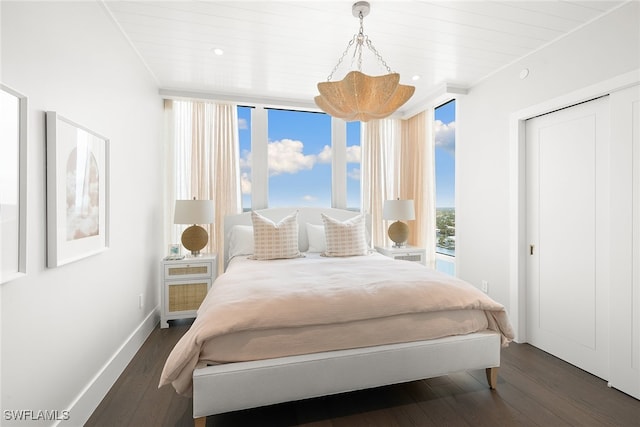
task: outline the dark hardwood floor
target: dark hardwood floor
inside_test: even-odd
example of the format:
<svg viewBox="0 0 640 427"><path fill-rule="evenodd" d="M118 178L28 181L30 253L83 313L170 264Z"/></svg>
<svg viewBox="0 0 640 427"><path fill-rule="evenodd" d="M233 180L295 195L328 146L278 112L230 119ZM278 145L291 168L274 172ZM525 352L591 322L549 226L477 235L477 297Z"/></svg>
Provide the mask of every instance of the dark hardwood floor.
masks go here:
<svg viewBox="0 0 640 427"><path fill-rule="evenodd" d="M607 386L606 382L529 345L513 343L503 351L497 390L491 391L487 385L484 370L471 371L420 381L218 415L207 417L207 426L372 426L640 426L640 401ZM88 421L85 426L193 426L191 400L177 395L171 387L157 388L160 374L165 360L176 342L189 327L189 322L177 322L167 329L156 328Z"/></svg>

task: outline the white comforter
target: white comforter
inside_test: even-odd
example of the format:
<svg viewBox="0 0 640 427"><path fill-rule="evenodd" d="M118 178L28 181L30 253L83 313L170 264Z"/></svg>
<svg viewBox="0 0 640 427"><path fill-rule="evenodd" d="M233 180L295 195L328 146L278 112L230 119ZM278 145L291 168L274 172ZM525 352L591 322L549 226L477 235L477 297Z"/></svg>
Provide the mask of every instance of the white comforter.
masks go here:
<svg viewBox="0 0 640 427"><path fill-rule="evenodd" d="M396 261L378 254L367 256L332 258L310 256L288 260L252 261L239 260L231 263L227 271L217 279L198 311L198 315L191 328L176 345L166 362L160 381L160 386L171 383L179 394L190 394L192 373L198 362L203 343L213 338L241 331L352 322L366 319L392 317L405 314L452 310L485 310L490 328L502 333L504 345L514 338L504 307L466 282L410 262Z"/></svg>

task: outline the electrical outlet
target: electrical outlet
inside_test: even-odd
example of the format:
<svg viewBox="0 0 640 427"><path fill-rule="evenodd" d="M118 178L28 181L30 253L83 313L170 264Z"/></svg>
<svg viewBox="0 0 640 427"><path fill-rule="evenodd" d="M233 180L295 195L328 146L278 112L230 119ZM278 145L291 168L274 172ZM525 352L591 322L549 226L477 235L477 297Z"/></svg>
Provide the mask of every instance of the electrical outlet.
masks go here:
<svg viewBox="0 0 640 427"><path fill-rule="evenodd" d="M481 290L486 293L488 292L488 281L486 280L482 280L482 285Z"/></svg>
<svg viewBox="0 0 640 427"><path fill-rule="evenodd" d="M143 307L143 294L139 294L139 308L142 309Z"/></svg>

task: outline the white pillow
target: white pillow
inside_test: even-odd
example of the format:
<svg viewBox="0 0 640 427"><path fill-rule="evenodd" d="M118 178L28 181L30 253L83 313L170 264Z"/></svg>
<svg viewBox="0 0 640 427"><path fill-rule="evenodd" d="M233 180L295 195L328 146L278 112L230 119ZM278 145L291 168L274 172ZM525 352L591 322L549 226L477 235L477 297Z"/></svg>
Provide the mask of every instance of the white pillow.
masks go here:
<svg viewBox="0 0 640 427"><path fill-rule="evenodd" d="M326 251L326 247L325 230L324 225L318 225L306 223L307 236L308 240L308 252L322 252Z"/></svg>
<svg viewBox="0 0 640 427"><path fill-rule="evenodd" d="M253 259L262 260L289 258L295 258L301 256L298 245L298 227L297 218L298 210L284 218L276 224L272 221L256 212L252 211L251 215L253 224L254 242L254 250Z"/></svg>
<svg viewBox="0 0 640 427"><path fill-rule="evenodd" d="M228 252L227 259L231 259L236 256L249 255L254 254L254 242L253 227L246 225L236 225L231 228L229 235Z"/></svg>
<svg viewBox="0 0 640 427"><path fill-rule="evenodd" d="M332 257L368 255L368 250L366 236L365 214L361 214L345 221L341 221L332 218L324 214L321 214L324 223L326 244L326 250L322 255Z"/></svg>

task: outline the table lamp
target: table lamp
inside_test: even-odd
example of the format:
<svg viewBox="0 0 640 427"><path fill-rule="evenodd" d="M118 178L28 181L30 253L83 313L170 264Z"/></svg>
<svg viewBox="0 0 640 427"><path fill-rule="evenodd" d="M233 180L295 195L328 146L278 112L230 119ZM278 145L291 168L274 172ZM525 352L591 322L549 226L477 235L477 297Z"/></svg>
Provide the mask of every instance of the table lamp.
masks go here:
<svg viewBox="0 0 640 427"><path fill-rule="evenodd" d="M390 225L388 231L388 236L394 243L393 247L396 248L404 247L408 238L409 232L409 228L406 223L400 222L403 220L415 220L414 200L403 200L397 199L395 200L385 200L383 208L383 220L395 220L395 222Z"/></svg>
<svg viewBox="0 0 640 427"><path fill-rule="evenodd" d="M197 200L194 198L191 200L176 200L174 218L174 224L193 224L184 230L181 237L181 241L184 247L191 252L191 256L200 256L200 250L204 248L208 242L208 234L206 230L197 224L209 224L213 222L214 218L213 212L214 208L212 200Z"/></svg>

